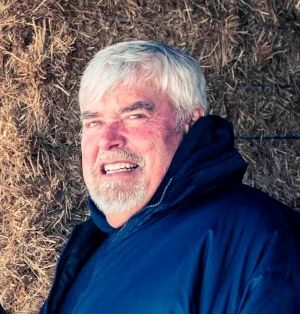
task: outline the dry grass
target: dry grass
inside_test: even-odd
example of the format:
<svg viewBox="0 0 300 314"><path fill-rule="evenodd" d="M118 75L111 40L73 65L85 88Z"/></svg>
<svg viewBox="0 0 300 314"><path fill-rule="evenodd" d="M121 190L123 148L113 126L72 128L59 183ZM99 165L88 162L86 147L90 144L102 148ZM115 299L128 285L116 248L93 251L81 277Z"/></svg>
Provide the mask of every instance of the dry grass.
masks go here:
<svg viewBox="0 0 300 314"><path fill-rule="evenodd" d="M131 39L154 39L178 46L190 53L204 65L208 84L212 112L229 118L235 125L237 135L271 135L300 134L299 124L300 22L300 1L239 0L165 1L146 0L114 1L58 0L24 1L10 0L0 2L0 114L1 118L0 131L0 249L0 302L10 313L36 313L48 291L58 254L72 226L86 217L84 202L85 191L80 172L79 131L77 92L80 75L86 63L97 50L111 43ZM299 140L255 140L251 141L239 140L238 144L250 166L245 180L251 185L259 187L275 197L295 207L299 207L300 186L299 165Z"/></svg>

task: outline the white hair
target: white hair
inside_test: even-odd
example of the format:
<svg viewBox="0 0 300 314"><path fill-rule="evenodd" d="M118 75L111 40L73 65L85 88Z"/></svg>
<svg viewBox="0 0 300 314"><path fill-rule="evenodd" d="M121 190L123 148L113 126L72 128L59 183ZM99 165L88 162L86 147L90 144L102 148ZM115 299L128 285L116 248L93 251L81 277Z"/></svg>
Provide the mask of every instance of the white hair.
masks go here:
<svg viewBox="0 0 300 314"><path fill-rule="evenodd" d="M200 67L196 60L180 51L174 48L152 41L131 41L115 44L99 51L90 62L84 72L81 82L79 93L79 103L82 108L87 101L94 100L99 101L106 92L120 83L128 84L129 87L133 87L141 81L144 83L149 81L156 88L167 96L178 111L181 120L188 115L192 115L196 108L201 107L206 114L208 110L205 79Z"/></svg>

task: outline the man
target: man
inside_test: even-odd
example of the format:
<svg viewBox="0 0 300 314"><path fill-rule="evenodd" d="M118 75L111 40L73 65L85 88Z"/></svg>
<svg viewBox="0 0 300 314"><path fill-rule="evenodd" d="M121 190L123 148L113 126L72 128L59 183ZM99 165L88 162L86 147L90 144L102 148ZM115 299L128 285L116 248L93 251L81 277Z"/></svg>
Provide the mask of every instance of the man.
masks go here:
<svg viewBox="0 0 300 314"><path fill-rule="evenodd" d="M206 116L207 104L204 77L196 61L176 49L152 42L134 41L116 44L100 51L88 65L82 78L79 96L82 121L82 159L84 179L90 195L88 204L92 218L75 229L59 261L53 287L40 313L156 313L248 313L300 313L299 299L300 287L300 261L296 237L287 217L293 212L264 194L240 183L247 166L234 147L232 127L229 122L214 116Z"/></svg>

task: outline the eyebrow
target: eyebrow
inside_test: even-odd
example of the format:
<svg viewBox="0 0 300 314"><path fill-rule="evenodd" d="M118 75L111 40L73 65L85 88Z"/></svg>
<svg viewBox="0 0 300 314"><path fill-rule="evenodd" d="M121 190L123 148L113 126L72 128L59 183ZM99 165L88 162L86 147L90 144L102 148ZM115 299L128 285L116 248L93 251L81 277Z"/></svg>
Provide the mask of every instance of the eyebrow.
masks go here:
<svg viewBox="0 0 300 314"><path fill-rule="evenodd" d="M100 116L101 115L97 112L85 111L80 114L80 118L81 120L88 119L92 119Z"/></svg>
<svg viewBox="0 0 300 314"><path fill-rule="evenodd" d="M150 102L145 102L139 101L125 107L120 110L121 113L126 113L141 109L149 112L153 112L155 110L155 106L154 104ZM97 118L100 116L100 113L96 112L88 111L84 111L80 114L80 120Z"/></svg>
<svg viewBox="0 0 300 314"><path fill-rule="evenodd" d="M155 105L153 103L149 102L138 101L125 107L120 110L121 113L125 113L133 111L143 109L141 110L145 110L149 112L153 112L155 109Z"/></svg>

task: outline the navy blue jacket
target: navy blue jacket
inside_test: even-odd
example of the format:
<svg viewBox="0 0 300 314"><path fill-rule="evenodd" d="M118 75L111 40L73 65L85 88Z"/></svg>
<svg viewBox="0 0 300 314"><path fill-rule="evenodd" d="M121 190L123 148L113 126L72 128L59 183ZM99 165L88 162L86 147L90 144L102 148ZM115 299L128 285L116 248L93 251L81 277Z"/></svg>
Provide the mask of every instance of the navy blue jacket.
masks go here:
<svg viewBox="0 0 300 314"><path fill-rule="evenodd" d="M89 313L164 314L168 313L235 314L287 314L300 313L300 268L299 245L299 215L261 192L241 184L246 165L240 155L234 148L234 137L230 123L218 117L209 116L200 119L186 136L175 154L168 172L149 204L118 230L109 226L104 217L95 207L92 201L87 202L92 214L91 219L76 227L59 261L54 282L48 298L41 311L42 314L60 313L60 308L82 268L105 240L105 254L98 264L101 269L98 273L98 286L84 300L85 308L72 312L78 314ZM86 287L82 286L82 294Z"/></svg>

